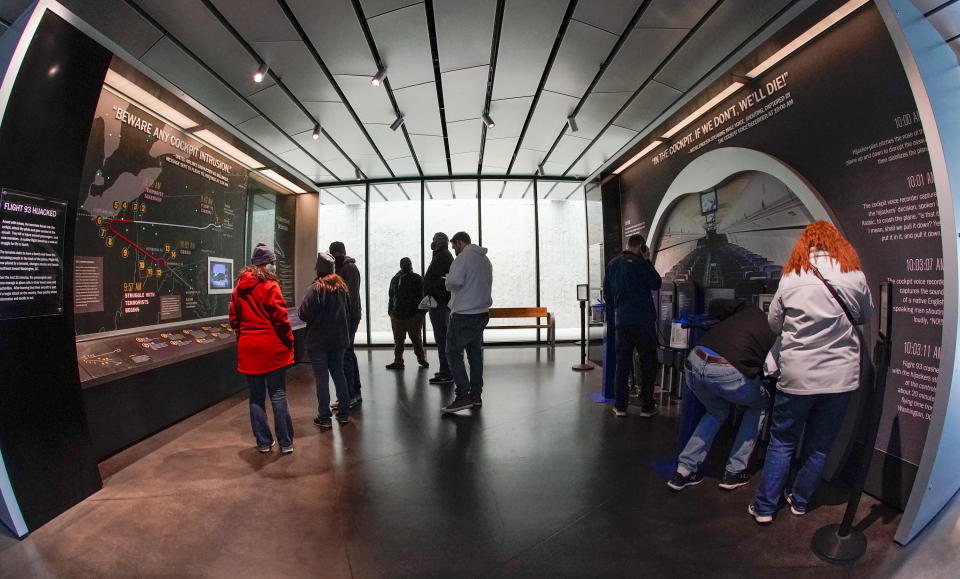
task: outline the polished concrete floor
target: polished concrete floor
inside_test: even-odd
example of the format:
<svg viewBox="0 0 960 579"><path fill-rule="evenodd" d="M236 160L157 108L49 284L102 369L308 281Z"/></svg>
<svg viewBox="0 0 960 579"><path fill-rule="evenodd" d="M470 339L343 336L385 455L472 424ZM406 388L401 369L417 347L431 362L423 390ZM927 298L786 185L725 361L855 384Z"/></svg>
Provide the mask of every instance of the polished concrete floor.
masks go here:
<svg viewBox="0 0 960 579"><path fill-rule="evenodd" d="M426 384L433 371L387 371L388 350L361 352L364 402L353 423L321 433L312 424L316 402L309 368L301 364L288 372L289 395L296 432L294 455L260 454L254 449L244 397L232 398L104 462L104 489L21 541L0 535L0 577L389 577L400 576L841 577L957 577L960 539L955 531L958 509L955 505L908 549L891 542L900 514L865 498L859 518L869 538L869 553L853 567L832 567L815 558L808 545L816 528L841 518L842 505L824 505L799 519L782 510L769 528L756 525L745 512L754 485L728 493L717 488L715 478L676 494L665 486L675 448L676 406L665 402L663 415L648 421L635 414L619 419L587 395L599 390L600 370L578 375L570 370L580 351L568 345L551 354L547 348L487 348L484 407L461 416L441 416L438 409L451 398L451 388ZM716 469L730 436L719 440L712 460Z"/></svg>

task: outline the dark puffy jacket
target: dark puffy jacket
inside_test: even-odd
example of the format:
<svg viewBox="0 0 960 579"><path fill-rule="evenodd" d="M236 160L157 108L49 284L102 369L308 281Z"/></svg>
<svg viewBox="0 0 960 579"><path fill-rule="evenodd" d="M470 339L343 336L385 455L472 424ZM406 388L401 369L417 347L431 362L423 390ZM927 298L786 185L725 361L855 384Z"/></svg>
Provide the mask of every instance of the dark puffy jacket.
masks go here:
<svg viewBox="0 0 960 579"><path fill-rule="evenodd" d="M616 327L636 329L651 328L656 324L657 313L651 292L660 289L662 281L660 276L650 261L628 251L624 251L608 263L604 283L604 296L608 312L614 312Z"/></svg>
<svg viewBox="0 0 960 579"><path fill-rule="evenodd" d="M361 277L358 267L354 258L347 256L342 264L338 264L335 269L335 273L341 277L347 285L349 292L349 302L348 306L350 319L357 320L362 317L362 305L360 293Z"/></svg>
<svg viewBox="0 0 960 579"><path fill-rule="evenodd" d="M433 297L439 305L448 305L452 294L446 289L443 276L447 275L454 258L451 252L445 247L441 249L433 251L433 257L424 276L424 295L428 295Z"/></svg>
<svg viewBox="0 0 960 579"><path fill-rule="evenodd" d="M308 353L318 353L348 348L350 344L349 327L349 299L347 293L331 290L314 283L303 300L299 308L299 318L306 323L305 345Z"/></svg>
<svg viewBox="0 0 960 579"><path fill-rule="evenodd" d="M426 312L418 308L423 296L423 278L415 272L401 270L392 278L389 288L389 294L388 311L389 315L400 318L409 318Z"/></svg>

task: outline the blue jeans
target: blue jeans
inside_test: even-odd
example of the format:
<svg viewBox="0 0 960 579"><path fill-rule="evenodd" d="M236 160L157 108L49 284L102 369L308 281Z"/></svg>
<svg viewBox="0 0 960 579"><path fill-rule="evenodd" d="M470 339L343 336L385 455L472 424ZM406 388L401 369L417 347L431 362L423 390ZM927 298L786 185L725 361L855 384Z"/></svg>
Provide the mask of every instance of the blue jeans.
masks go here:
<svg viewBox="0 0 960 579"><path fill-rule="evenodd" d="M360 323L360 318L350 319L350 345L344 352L344 372L349 388L350 393L352 397L356 397L360 395L361 386L358 362L354 348L356 334Z"/></svg>
<svg viewBox="0 0 960 579"><path fill-rule="evenodd" d="M316 380L316 392L318 403L318 418L328 418L332 416L330 405L329 378L332 376L338 402L337 413L339 417L349 416L350 393L344 372L344 349L337 350L308 352Z"/></svg>
<svg viewBox="0 0 960 579"><path fill-rule="evenodd" d="M439 305L429 310L429 315L437 347L440 366L438 374L445 376L451 376L450 368L446 354L446 345L448 324L450 315L450 310L448 305Z"/></svg>
<svg viewBox="0 0 960 579"><path fill-rule="evenodd" d="M687 385L706 409L706 413L701 419L678 459L678 471L685 476L698 470L709 451L715 436L726 420L733 404L747 407L725 466L728 472L737 473L744 471L753 452L757 435L761 428L770 402L770 396L766 389L756 381L748 379L733 366L707 362L692 351L687 359L684 372Z"/></svg>
<svg viewBox="0 0 960 579"><path fill-rule="evenodd" d="M798 395L778 391L775 400L770 440L763 469L763 478L754 498L754 507L757 514L770 515L777 509L790 469L791 460L800 437L804 435L804 446L800 469L795 477L791 491L794 506L801 510L806 510L817 487L827 456L844 417L851 393Z"/></svg>
<svg viewBox="0 0 960 579"><path fill-rule="evenodd" d="M455 314L450 316L447 338L446 354L455 384L455 395L459 397L471 394L479 396L482 392L483 386L483 332L489 320L489 314ZM470 367L469 378L463 357L465 350Z"/></svg>
<svg viewBox="0 0 960 579"><path fill-rule="evenodd" d="M265 405L265 395L269 393L272 409L277 442L283 448L290 447L292 443L293 431L292 421L288 409L285 391L285 369L281 368L270 373L257 375L247 375L249 390L249 407L252 430L258 447L267 447L272 444L273 439L267 419Z"/></svg>

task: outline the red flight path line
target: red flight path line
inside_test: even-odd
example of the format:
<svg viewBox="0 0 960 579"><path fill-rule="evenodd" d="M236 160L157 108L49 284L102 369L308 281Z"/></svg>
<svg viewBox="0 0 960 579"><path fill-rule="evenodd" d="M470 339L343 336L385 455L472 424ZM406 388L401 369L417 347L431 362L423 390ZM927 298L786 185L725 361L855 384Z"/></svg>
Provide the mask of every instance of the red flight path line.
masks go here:
<svg viewBox="0 0 960 579"><path fill-rule="evenodd" d="M137 223L135 221L126 219L109 219L108 226L111 232L115 234L124 240L146 256L152 260L161 263L164 267L168 264L165 259L161 257L159 258L152 255L125 236L113 228L113 222Z"/></svg>

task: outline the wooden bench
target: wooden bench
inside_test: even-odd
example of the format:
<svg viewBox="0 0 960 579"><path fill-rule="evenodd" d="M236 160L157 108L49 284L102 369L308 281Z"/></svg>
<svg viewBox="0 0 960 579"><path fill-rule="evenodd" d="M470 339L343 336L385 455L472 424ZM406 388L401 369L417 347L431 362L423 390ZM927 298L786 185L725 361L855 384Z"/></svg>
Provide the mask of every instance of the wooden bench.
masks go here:
<svg viewBox="0 0 960 579"><path fill-rule="evenodd" d="M550 347L555 347L555 317L544 307L527 307L525 308L490 308L489 313L490 319L529 318L537 318L537 324L503 325L487 326L486 330L495 329L547 329L547 340ZM544 317L547 321L545 324L539 323Z"/></svg>

